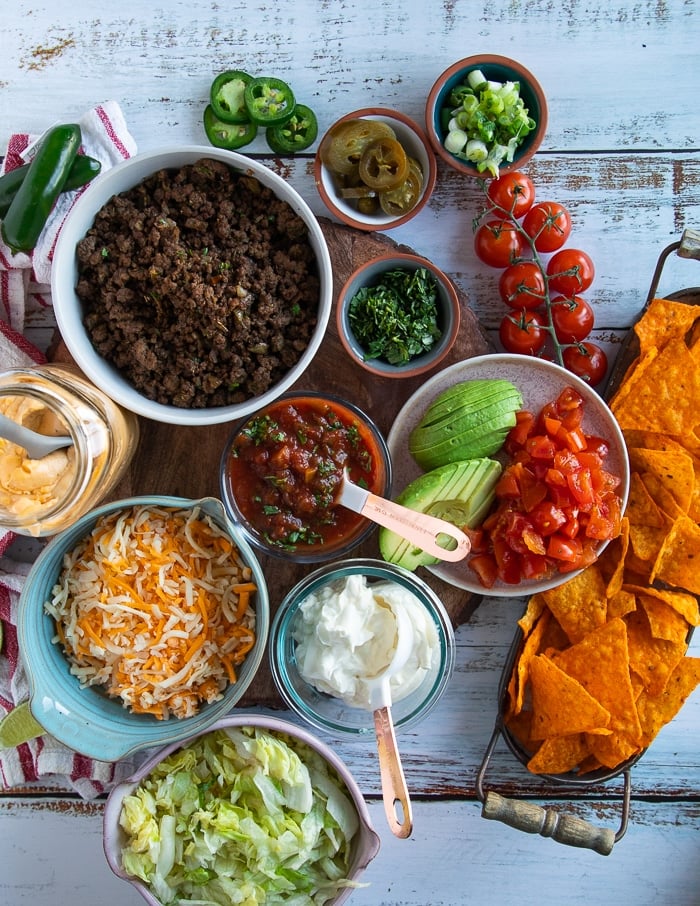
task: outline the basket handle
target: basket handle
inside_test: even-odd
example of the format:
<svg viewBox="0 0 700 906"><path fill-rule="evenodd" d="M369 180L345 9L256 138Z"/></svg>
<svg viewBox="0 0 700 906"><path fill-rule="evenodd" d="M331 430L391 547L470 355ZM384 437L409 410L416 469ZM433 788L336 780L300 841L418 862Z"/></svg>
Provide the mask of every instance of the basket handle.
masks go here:
<svg viewBox="0 0 700 906"><path fill-rule="evenodd" d="M620 826L617 832L610 829L598 827L582 819L562 813L554 809L541 807L524 801L506 798L491 790L485 791L483 786L485 773L501 732L500 725L497 721L476 778L476 795L482 803L482 818L500 821L518 830L550 838L557 842L571 846L590 849L602 855L610 855L614 845L625 835L629 816L631 793L631 781L629 767L624 772L624 788Z"/></svg>
<svg viewBox="0 0 700 906"><path fill-rule="evenodd" d="M602 855L609 855L613 849L616 835L612 829L597 827L586 821L577 817L560 813L554 809L541 807L521 800L508 799L493 791L487 791L482 810L482 817L500 821L518 830L546 837L566 845L590 849Z"/></svg>

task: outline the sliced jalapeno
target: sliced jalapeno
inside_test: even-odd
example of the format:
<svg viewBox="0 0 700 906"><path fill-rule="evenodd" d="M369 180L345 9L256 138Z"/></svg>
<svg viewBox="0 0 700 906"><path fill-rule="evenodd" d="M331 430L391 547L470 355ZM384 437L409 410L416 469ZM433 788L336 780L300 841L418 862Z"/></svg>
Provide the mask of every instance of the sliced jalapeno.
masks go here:
<svg viewBox="0 0 700 906"><path fill-rule="evenodd" d="M281 125L268 127L266 131L266 139L269 146L273 151L279 154L293 154L309 147L316 139L318 132L318 126L317 119L313 111L306 105L297 104L291 117Z"/></svg>
<svg viewBox="0 0 700 906"><path fill-rule="evenodd" d="M266 127L277 126L287 121L294 112L296 102L291 88L287 83L279 79L271 77L259 77L251 80L246 86L244 92L244 99L250 119L259 126Z"/></svg>
<svg viewBox="0 0 700 906"><path fill-rule="evenodd" d="M257 125L251 122L237 123L225 122L217 117L211 105L206 106L203 116L203 122L206 135L209 141L213 146L229 150L233 150L243 147L253 141L257 133Z"/></svg>
<svg viewBox="0 0 700 906"><path fill-rule="evenodd" d="M374 189L382 191L395 188L403 183L408 176L409 168L408 158L401 144L396 138L382 137L372 142L363 150L359 163L359 175L364 183Z"/></svg>
<svg viewBox="0 0 700 906"><path fill-rule="evenodd" d="M245 123L251 119L247 109L244 98L245 87L252 81L252 77L243 71L235 70L231 70L220 73L214 80L210 89L210 104L219 120L229 123Z"/></svg>

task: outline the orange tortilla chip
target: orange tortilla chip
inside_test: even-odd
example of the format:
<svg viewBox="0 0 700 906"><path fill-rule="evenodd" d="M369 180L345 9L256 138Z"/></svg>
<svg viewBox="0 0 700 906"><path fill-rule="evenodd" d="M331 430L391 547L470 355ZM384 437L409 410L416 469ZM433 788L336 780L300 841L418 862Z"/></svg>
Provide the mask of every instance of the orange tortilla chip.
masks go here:
<svg viewBox="0 0 700 906"><path fill-rule="evenodd" d="M556 588L543 592L542 597L571 642L576 643L589 632L605 623L607 611L606 586L600 569L597 564L593 564L565 583Z"/></svg>
<svg viewBox="0 0 700 906"><path fill-rule="evenodd" d="M599 728L607 728L610 722L610 713L586 691L582 684L565 673L550 659L543 655L538 655L532 661L530 668L533 719L531 735L533 739L546 739L553 736L564 736L577 733L594 731Z"/></svg>
<svg viewBox="0 0 700 906"><path fill-rule="evenodd" d="M700 527L687 516L682 516L674 522L660 549L650 576L650 584L657 579L669 585L700 595Z"/></svg>
<svg viewBox="0 0 700 906"><path fill-rule="evenodd" d="M630 668L640 677L647 692L651 695L658 695L662 693L671 674L687 650L687 643L673 642L663 639L655 638L652 634L649 620L643 608L638 608L623 618L627 626Z"/></svg>
<svg viewBox="0 0 700 906"><path fill-rule="evenodd" d="M683 339L687 333L691 331L696 321L700 316L700 311L697 307L681 302L660 298L656 298L650 301L643 315L635 325L634 330L639 340L641 355L651 348L660 347L673 338Z"/></svg>
<svg viewBox="0 0 700 906"><path fill-rule="evenodd" d="M525 613L517 622L523 633L523 637L527 637L529 633L542 614L546 607L545 602L541 595L535 594L529 598Z"/></svg>
<svg viewBox="0 0 700 906"><path fill-rule="evenodd" d="M631 472L630 477L630 488L625 515L631 523L638 526L657 527L662 527L666 522L656 503L650 494L639 472Z"/></svg>
<svg viewBox="0 0 700 906"><path fill-rule="evenodd" d="M624 567L630 541L630 523L627 517L623 516L620 521L620 534L611 541L599 557L597 563L606 584L606 594L609 600L621 589L624 579Z"/></svg>
<svg viewBox="0 0 700 906"><path fill-rule="evenodd" d="M632 742L623 734L616 734L605 737L587 734L587 741L594 756L602 765L611 769L616 768L624 762L641 752L643 747Z"/></svg>
<svg viewBox="0 0 700 906"><path fill-rule="evenodd" d="M639 599L647 615L649 622L651 633L654 638L664 639L671 642L686 643L688 636L688 623L678 612L665 602L654 597L644 594Z"/></svg>
<svg viewBox="0 0 700 906"><path fill-rule="evenodd" d="M662 548L669 531L669 527L658 528L653 526L649 526L634 524L630 524L630 544L635 555L642 561L655 562Z"/></svg>
<svg viewBox="0 0 700 906"><path fill-rule="evenodd" d="M626 584L625 589L635 594L643 594L665 602L682 616L690 626L700 626L700 607L697 597L685 592Z"/></svg>
<svg viewBox="0 0 700 906"><path fill-rule="evenodd" d="M590 753L584 734L574 734L569 736L553 737L545 740L536 753L527 764L528 769L534 774L558 774L570 772L582 762Z"/></svg>
<svg viewBox="0 0 700 906"><path fill-rule="evenodd" d="M693 431L698 422L698 411L697 402L700 398L700 370L683 340L671 339L646 367L639 366L629 378L624 387L624 396L618 393L611 402L610 406L622 430L632 428L682 436Z"/></svg>
<svg viewBox="0 0 700 906"><path fill-rule="evenodd" d="M630 676L626 623L617 617L589 634L582 640L554 658L554 663L568 675L579 681L590 695L595 699L610 713L611 719L608 726L613 732L621 733L637 745L641 736L641 728L637 714Z"/></svg>
<svg viewBox="0 0 700 906"><path fill-rule="evenodd" d="M634 593L624 589L621 589L608 599L608 618L613 619L622 617L631 612L636 608L636 598Z"/></svg>
<svg viewBox="0 0 700 906"><path fill-rule="evenodd" d="M509 685L509 695L511 696L510 713L516 715L523 709L526 685L528 681L531 661L538 652L541 640L550 618L550 611L544 610L526 639L514 667L513 688Z"/></svg>
<svg viewBox="0 0 700 906"><path fill-rule="evenodd" d="M662 694L656 697L652 696L646 691L641 692L637 705L643 732L643 745L648 746L662 728L674 718L687 699L700 683L700 657L683 657L670 676Z"/></svg>

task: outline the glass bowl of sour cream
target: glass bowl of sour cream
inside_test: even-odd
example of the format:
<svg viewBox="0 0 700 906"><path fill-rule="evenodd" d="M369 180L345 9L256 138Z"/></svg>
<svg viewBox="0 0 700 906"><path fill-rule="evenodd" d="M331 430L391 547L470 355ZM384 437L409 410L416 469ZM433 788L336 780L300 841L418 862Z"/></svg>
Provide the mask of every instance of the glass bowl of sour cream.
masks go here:
<svg viewBox="0 0 700 906"><path fill-rule="evenodd" d="M455 648L454 633L448 614L436 593L420 578L398 566L374 559L346 559L325 565L304 577L283 599L272 623L269 641L269 657L274 683L287 706L316 728L335 735L374 736L373 714L369 702L369 680L388 665L398 642L395 609L400 608L410 619L413 643L405 666L391 678L392 716L397 733L422 721L440 700L454 669Z"/></svg>

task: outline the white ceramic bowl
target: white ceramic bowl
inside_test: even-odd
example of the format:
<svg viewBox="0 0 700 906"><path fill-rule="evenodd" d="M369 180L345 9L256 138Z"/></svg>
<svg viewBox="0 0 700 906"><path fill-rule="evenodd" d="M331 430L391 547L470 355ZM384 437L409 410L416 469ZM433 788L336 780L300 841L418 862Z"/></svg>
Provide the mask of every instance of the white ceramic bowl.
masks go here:
<svg viewBox="0 0 700 906"><path fill-rule="evenodd" d="M353 839L348 877L356 882L379 851L381 841L372 826L367 806L358 785L347 767L331 748L307 731L281 719L254 714L222 718L210 728L211 732L228 728L255 727L273 734L285 734L308 746L321 756L336 773L344 785L357 813L358 829ZM121 863L121 852L126 835L118 823L124 797L131 795L141 782L164 758L203 734L199 733L184 741L156 752L130 778L113 789L105 805L103 825L103 846L107 861L114 874L131 884L150 906L161 906L160 902L141 881L126 873ZM343 889L337 896L327 902L327 906L339 906L347 901L354 889L349 887Z"/></svg>
<svg viewBox="0 0 700 906"><path fill-rule="evenodd" d="M409 453L409 435L432 400L449 387L461 381L477 379L503 379L511 381L520 391L523 398L523 408L537 414L546 403L554 400L565 387L570 386L578 390L584 401L583 427L587 434L604 438L610 446L605 468L622 479L618 491L624 511L629 491L630 471L627 450L621 430L605 401L590 385L557 364L535 357L512 354L493 354L470 358L452 365L429 379L404 405L398 414L387 439L394 467L394 490L396 495L423 472ZM514 586L497 580L493 587L485 588L468 565L468 558L456 563L441 563L427 567L434 575L455 586L478 595L513 597L527 596L558 586L574 576L576 572L556 573L542 580L524 580ZM608 544L604 541L597 550L599 554Z"/></svg>
<svg viewBox="0 0 700 906"><path fill-rule="evenodd" d="M194 501L181 498L149 496L114 501L93 510L50 541L32 566L21 593L18 626L19 647L28 678L31 711L46 731L68 747L87 757L102 761L116 761L140 750L178 741L203 730L232 710L250 685L264 656L269 628L269 600L266 582L261 567L239 528L226 518L221 502L212 497ZM237 682L227 686L220 700L201 706L197 714L191 717L160 720L150 714L135 714L123 706L120 700L109 696L98 686L82 687L70 670L69 663L60 645L53 642L56 621L44 611L61 571L64 557L89 533L100 516L138 505L189 508L198 504L217 526L228 533L252 571L252 577L257 586L254 601L256 616L256 642L238 669Z"/></svg>
<svg viewBox="0 0 700 906"><path fill-rule="evenodd" d="M414 217L425 207L434 189L437 173L437 163L427 137L421 127L403 113L388 108L370 107L350 112L339 119L330 127L329 132L341 123L356 119L374 120L385 123L391 127L407 154L417 160L423 172L423 187L417 204L402 215L394 217L381 211L371 214L362 214L354 204L341 198L337 191L332 173L321 159L322 138L315 158L314 167L315 183L321 197L331 213L346 225L365 231L386 230L396 228Z"/></svg>
<svg viewBox="0 0 700 906"><path fill-rule="evenodd" d="M189 145L178 148L161 149L137 155L100 174L88 187L76 202L61 229L53 260L51 291L57 324L63 340L76 363L93 383L126 408L142 416L165 423L183 425L203 425L227 422L245 416L274 399L291 386L310 364L324 337L330 315L333 295L331 262L327 244L317 220L304 200L292 186L271 170L253 159L237 153L208 146ZM129 190L162 168L178 168L204 158L222 161L242 174L252 176L286 202L306 223L310 243L316 255L320 286L317 321L310 343L297 362L280 381L261 395L233 405L196 409L181 408L152 401L142 394L96 351L83 325L83 307L76 293L77 269L76 246L92 225L95 216L113 195Z"/></svg>
<svg viewBox="0 0 700 906"><path fill-rule="evenodd" d="M367 371L380 377L397 378L413 377L431 370L443 361L456 341L460 326L461 314L459 299L453 283L443 271L427 259L413 254L395 252L375 258L359 266L349 277L339 294L336 306L336 320L339 337L346 351L355 362ZM365 358L365 350L354 333L350 318L350 304L355 296L362 288L377 285L387 271L398 269L414 271L423 268L427 269L437 281L437 323L442 332L431 349L417 355L405 363L395 365L383 358Z"/></svg>

